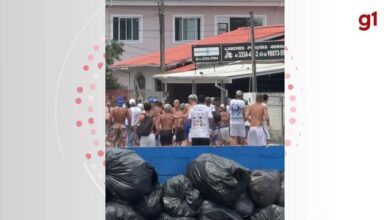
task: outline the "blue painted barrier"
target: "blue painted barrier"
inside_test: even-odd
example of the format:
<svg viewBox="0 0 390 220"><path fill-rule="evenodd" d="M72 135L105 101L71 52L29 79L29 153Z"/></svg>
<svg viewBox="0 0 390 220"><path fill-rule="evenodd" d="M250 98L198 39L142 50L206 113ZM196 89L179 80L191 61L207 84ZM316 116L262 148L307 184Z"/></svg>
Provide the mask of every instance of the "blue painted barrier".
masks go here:
<svg viewBox="0 0 390 220"><path fill-rule="evenodd" d="M253 147L249 146L241 147L234 146L226 147L208 147L137 147L131 148L154 167L158 173L160 182L164 182L171 177L186 173L187 164L199 155L203 153L211 153L233 160L247 168L252 170L255 169L271 169L280 171L284 171L284 146L260 147Z"/></svg>

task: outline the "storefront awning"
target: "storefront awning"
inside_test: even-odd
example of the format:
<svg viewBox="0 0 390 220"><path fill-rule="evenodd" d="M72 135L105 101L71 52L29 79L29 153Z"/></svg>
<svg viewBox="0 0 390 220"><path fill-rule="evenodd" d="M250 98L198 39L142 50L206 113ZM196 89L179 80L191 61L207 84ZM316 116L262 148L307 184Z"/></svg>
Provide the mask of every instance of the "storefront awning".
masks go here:
<svg viewBox="0 0 390 220"><path fill-rule="evenodd" d="M227 65L215 67L209 67L200 69L173 73L159 74L154 75L153 77L160 80L164 83L176 84L177 83L213 83L217 82L231 83L233 79L246 78L252 76L252 64L234 64L232 65ZM275 63L271 64L257 64L256 67L257 76L272 74L280 73L284 73L284 63Z"/></svg>

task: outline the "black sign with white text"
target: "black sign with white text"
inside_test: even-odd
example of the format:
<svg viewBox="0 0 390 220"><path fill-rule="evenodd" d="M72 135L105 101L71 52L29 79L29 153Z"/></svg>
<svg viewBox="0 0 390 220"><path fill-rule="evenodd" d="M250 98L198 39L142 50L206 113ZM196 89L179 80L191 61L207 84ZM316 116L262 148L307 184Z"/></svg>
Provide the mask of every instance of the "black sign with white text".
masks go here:
<svg viewBox="0 0 390 220"><path fill-rule="evenodd" d="M255 42L255 54L256 60L273 60L284 59L284 41L276 41L272 42ZM239 44L222 45L222 61L234 61L247 60L251 60L251 43L241 43Z"/></svg>

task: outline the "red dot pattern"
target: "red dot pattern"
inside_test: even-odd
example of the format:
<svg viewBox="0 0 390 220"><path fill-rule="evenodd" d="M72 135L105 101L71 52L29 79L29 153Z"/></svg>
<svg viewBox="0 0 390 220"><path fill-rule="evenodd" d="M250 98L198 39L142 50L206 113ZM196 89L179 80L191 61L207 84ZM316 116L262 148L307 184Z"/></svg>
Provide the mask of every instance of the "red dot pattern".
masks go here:
<svg viewBox="0 0 390 220"><path fill-rule="evenodd" d="M104 58L105 60L104 48L99 45L101 43L92 45L92 51L85 55L85 62L81 66L79 73L80 84L75 86L75 91L74 104L76 107L75 113L76 117L74 121L77 128L81 128L86 125L89 125L87 129L79 129L75 136L82 138L83 144L79 146L84 148L84 152L83 157L87 160L89 165L94 166L96 171L96 163L105 166L105 151L100 149L100 142L96 136L97 132L95 125L94 107L95 107L94 99L97 86L97 81L100 81L105 65ZM86 106L82 105L82 103L89 104ZM98 147L96 148L90 149L93 147ZM87 116L84 115L86 112Z"/></svg>
<svg viewBox="0 0 390 220"><path fill-rule="evenodd" d="M77 104L81 104L82 101L81 98L76 98L75 103Z"/></svg>
<svg viewBox="0 0 390 220"><path fill-rule="evenodd" d="M78 86L76 90L78 93L82 93L83 91L83 87L79 86L79 88Z"/></svg>
<svg viewBox="0 0 390 220"><path fill-rule="evenodd" d="M98 150L98 155L99 157L103 157L104 155L104 153L101 149L99 152Z"/></svg>

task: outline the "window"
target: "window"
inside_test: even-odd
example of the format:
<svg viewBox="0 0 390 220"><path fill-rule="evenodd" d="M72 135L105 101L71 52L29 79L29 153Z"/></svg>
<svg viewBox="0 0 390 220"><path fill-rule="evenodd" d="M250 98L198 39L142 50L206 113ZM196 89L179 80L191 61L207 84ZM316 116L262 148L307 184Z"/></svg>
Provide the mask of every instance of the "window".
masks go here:
<svg viewBox="0 0 390 220"><path fill-rule="evenodd" d="M134 82L134 86L136 89L137 90L145 90L145 78L141 73L137 73L139 74L136 74Z"/></svg>
<svg viewBox="0 0 390 220"><path fill-rule="evenodd" d="M113 20L113 40L128 41L137 41L139 40L139 36L140 18L138 17L114 17Z"/></svg>
<svg viewBox="0 0 390 220"><path fill-rule="evenodd" d="M176 17L175 20L175 41L186 41L199 40L201 37L201 18L197 17Z"/></svg>
<svg viewBox="0 0 390 220"><path fill-rule="evenodd" d="M238 28L242 27L246 27L250 26L249 18L247 17L230 17L230 31L236 30ZM255 18L254 21L254 26L263 26L264 24L264 19L262 18Z"/></svg>

